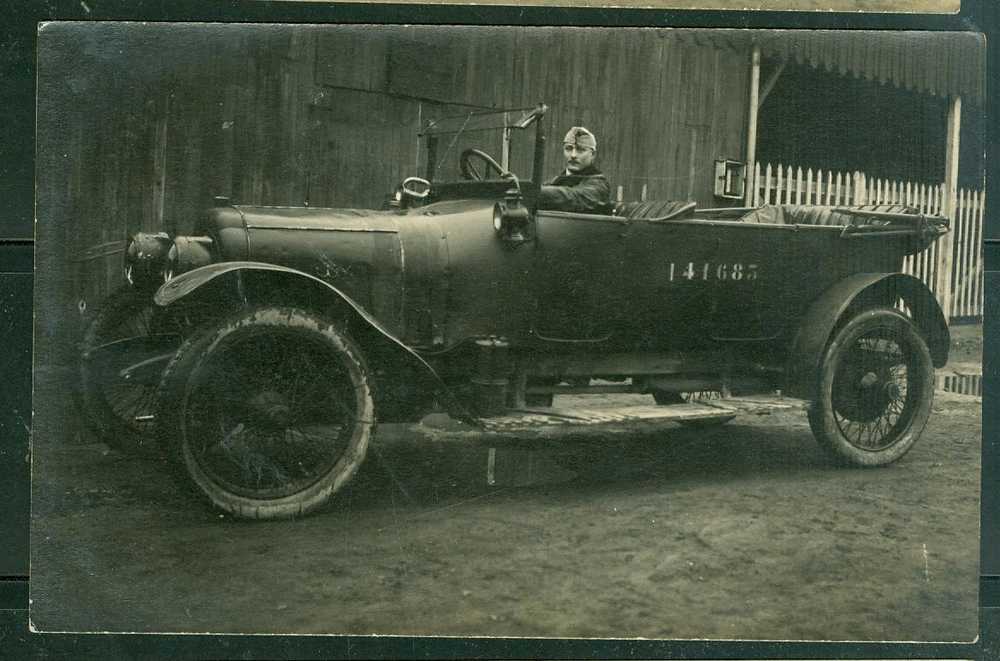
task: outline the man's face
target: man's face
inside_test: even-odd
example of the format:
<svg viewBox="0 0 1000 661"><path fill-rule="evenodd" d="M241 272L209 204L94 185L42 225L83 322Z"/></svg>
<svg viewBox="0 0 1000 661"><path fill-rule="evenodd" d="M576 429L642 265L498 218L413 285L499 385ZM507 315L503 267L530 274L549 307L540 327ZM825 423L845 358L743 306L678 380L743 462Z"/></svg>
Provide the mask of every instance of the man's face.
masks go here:
<svg viewBox="0 0 1000 661"><path fill-rule="evenodd" d="M574 173L578 172L590 166L593 162L595 158L595 150L588 147L582 147L575 144L568 143L564 145L564 154L566 161L566 168L569 172Z"/></svg>

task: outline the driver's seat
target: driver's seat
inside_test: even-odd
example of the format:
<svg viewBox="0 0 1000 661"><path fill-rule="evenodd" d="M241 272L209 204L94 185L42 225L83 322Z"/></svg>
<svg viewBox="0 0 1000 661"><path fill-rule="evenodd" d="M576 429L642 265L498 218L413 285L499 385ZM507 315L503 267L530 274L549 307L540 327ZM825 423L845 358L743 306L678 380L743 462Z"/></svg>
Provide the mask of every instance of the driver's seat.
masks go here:
<svg viewBox="0 0 1000 661"><path fill-rule="evenodd" d="M634 220L640 219L652 221L662 221L693 217L697 203L693 201L675 200L654 200L652 201L645 201L621 203L615 208L614 215Z"/></svg>

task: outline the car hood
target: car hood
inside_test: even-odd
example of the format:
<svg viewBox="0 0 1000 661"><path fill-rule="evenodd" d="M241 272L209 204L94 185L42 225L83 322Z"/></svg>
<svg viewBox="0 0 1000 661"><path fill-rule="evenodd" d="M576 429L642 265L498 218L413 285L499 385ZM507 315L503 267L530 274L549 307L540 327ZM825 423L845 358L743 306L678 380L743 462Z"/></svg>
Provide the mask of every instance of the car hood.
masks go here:
<svg viewBox="0 0 1000 661"><path fill-rule="evenodd" d="M328 230L333 229L348 231L394 231L396 212L346 208L265 207L255 206L233 206L248 229Z"/></svg>

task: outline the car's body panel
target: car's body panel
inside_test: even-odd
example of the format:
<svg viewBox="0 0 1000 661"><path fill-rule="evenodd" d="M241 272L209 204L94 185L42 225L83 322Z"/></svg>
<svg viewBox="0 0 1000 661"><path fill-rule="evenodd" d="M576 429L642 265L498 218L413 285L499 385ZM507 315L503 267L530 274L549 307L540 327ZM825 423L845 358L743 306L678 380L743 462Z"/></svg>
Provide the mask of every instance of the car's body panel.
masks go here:
<svg viewBox="0 0 1000 661"><path fill-rule="evenodd" d="M531 294L535 304L530 322L533 335L542 341L555 346L591 344L598 350L603 350L621 339L621 323L625 306L632 309L628 294L632 278L629 268L623 262L633 228L626 219L607 216L541 211L536 216L537 241L531 266Z"/></svg>
<svg viewBox="0 0 1000 661"><path fill-rule="evenodd" d="M842 226L782 224L699 218L664 221L550 211L535 212L532 240L512 246L499 239L492 223L493 199L447 200L403 211L261 207L237 207L214 211L215 234L231 233L222 243L220 259L244 259L244 251L256 262L281 265L310 275L336 288L414 350L440 353L477 337L504 337L516 346L552 352L688 351L730 342L788 348L814 301L841 281L860 273L897 274L913 237L887 237L880 240L850 240Z"/></svg>
<svg viewBox="0 0 1000 661"><path fill-rule="evenodd" d="M217 206L210 209L205 216L201 225L197 228L199 232L210 235L214 239L217 260L237 261L249 259L250 252L249 237L245 224L244 213L239 207Z"/></svg>
<svg viewBox="0 0 1000 661"><path fill-rule="evenodd" d="M426 255L436 262L419 277L423 284L431 284L432 292L422 292L419 282L408 279L407 300L415 298L429 302L432 325L438 326L431 345L435 350L452 347L470 338L489 336L522 337L531 311L532 300L529 280L533 246L526 244L512 250L497 238L492 222L493 200L442 201L417 210L400 218L401 237L406 255L407 271L416 265L418 253ZM407 304L407 310L419 313L419 304Z"/></svg>
<svg viewBox="0 0 1000 661"><path fill-rule="evenodd" d="M273 208L242 208L250 246L249 259L261 263L280 264L315 276L340 290L397 334L402 332L403 258L397 227L390 214L342 210Z"/></svg>

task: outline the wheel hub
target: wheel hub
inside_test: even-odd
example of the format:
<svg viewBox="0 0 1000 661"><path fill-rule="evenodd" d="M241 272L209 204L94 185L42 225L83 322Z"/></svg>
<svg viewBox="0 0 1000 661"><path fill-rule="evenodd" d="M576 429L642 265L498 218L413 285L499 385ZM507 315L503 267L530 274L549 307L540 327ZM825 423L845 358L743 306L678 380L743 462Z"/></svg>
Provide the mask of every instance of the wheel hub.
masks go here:
<svg viewBox="0 0 1000 661"><path fill-rule="evenodd" d="M883 385L883 396L890 401L901 399L902 395L902 391L898 383L892 382L888 382Z"/></svg>
<svg viewBox="0 0 1000 661"><path fill-rule="evenodd" d="M265 390L250 398L247 404L251 417L256 424L271 430L287 428L291 421L291 410L286 398L281 394L272 390Z"/></svg>
<svg viewBox="0 0 1000 661"><path fill-rule="evenodd" d="M878 383L879 379L878 375L873 372L866 372L859 381L859 385L863 388L868 389L874 386Z"/></svg>
<svg viewBox="0 0 1000 661"><path fill-rule="evenodd" d="M899 398L901 393L899 385L894 382L887 370L858 370L842 379L842 387L838 389L836 400L837 409L847 418L860 422L870 422L880 417L892 401Z"/></svg>
<svg viewBox="0 0 1000 661"><path fill-rule="evenodd" d="M875 308L861 313L848 322L834 340L822 366L819 400L810 411L810 425L821 444L841 459L863 466L883 465L899 458L916 441L930 411L930 397L933 392L933 366L926 345L912 321L896 310Z"/></svg>

